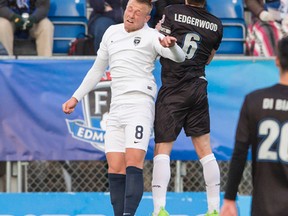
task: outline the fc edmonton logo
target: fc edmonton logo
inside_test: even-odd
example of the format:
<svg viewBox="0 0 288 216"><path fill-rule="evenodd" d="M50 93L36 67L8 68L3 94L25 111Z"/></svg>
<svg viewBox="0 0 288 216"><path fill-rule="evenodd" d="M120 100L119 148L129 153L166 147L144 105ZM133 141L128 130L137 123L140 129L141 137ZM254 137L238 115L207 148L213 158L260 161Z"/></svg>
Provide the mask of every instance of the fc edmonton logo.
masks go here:
<svg viewBox="0 0 288 216"><path fill-rule="evenodd" d="M141 37L135 37L134 40L134 45L136 46L140 43L141 39Z"/></svg>
<svg viewBox="0 0 288 216"><path fill-rule="evenodd" d="M69 132L73 138L90 143L94 147L104 152L104 137L106 130L106 120L110 106L111 98L110 80L111 82L110 72L106 72L106 77L102 78L101 82L98 83L96 87L85 96L82 101L82 108L84 116L84 120L76 119L78 120L72 120L66 119L67 124Z"/></svg>

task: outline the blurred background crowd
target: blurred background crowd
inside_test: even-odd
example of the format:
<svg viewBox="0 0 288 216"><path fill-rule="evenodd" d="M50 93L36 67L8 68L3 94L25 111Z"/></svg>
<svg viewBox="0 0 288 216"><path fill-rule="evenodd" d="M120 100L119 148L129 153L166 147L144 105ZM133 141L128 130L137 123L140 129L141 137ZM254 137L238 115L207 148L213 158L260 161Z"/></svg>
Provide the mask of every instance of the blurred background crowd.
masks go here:
<svg viewBox="0 0 288 216"><path fill-rule="evenodd" d="M93 38L93 43L95 54L96 54L103 35L106 29L111 25L123 22L123 13L126 7L128 0L66 0L62 1L52 0L0 0L0 55L37 55L42 56L67 55L73 39L89 36ZM218 1L207 0L206 5L207 10L222 20L224 25L223 49L218 50L218 54L237 54L255 56L275 56L275 45L278 40L288 33L288 0L245 0L241 1L237 0L216 0ZM148 24L150 27L155 28L161 19L165 7L172 4L184 4L186 0L153 0L154 7L151 13L151 18Z"/></svg>

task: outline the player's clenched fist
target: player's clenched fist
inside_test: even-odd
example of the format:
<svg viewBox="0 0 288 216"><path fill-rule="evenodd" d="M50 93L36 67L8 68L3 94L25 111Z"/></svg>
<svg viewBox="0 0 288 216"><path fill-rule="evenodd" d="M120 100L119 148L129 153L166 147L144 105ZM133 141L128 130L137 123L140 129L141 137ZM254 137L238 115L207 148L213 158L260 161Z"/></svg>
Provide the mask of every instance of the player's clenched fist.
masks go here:
<svg viewBox="0 0 288 216"><path fill-rule="evenodd" d="M62 106L62 109L65 114L71 114L74 110L78 102L78 100L76 98L72 97L70 99L65 102Z"/></svg>

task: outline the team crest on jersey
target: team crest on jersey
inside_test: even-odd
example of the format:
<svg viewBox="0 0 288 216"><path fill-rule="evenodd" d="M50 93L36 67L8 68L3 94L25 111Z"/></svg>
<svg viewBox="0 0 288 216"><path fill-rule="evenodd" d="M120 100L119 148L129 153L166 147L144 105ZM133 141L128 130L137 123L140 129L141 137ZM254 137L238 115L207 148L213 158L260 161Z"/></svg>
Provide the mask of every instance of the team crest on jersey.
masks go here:
<svg viewBox="0 0 288 216"><path fill-rule="evenodd" d="M82 107L84 118L84 120L80 119L71 120L67 119L66 120L69 132L73 138L86 142L90 144L97 149L104 152L104 137L106 130L106 121L109 109L110 109L111 96L110 81L111 83L110 73L106 71L106 77L102 78L101 82L97 84L97 86L84 97L82 101Z"/></svg>
<svg viewBox="0 0 288 216"><path fill-rule="evenodd" d="M135 37L134 40L134 45L136 46L140 43L141 39L141 37Z"/></svg>

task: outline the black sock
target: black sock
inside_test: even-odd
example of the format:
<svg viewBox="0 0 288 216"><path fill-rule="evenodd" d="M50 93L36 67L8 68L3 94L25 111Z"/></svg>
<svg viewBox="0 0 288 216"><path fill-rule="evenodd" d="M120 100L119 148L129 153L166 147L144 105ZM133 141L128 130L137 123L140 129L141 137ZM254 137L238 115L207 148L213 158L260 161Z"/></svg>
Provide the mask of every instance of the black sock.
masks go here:
<svg viewBox="0 0 288 216"><path fill-rule="evenodd" d="M123 216L124 208L125 190L126 175L120 174L110 174L109 172L108 177L109 183L110 197L111 203L113 207L114 215L115 216Z"/></svg>
<svg viewBox="0 0 288 216"><path fill-rule="evenodd" d="M144 189L143 174L143 170L136 167L130 166L126 168L126 185L125 196L124 215L134 216L135 214L142 197Z"/></svg>

